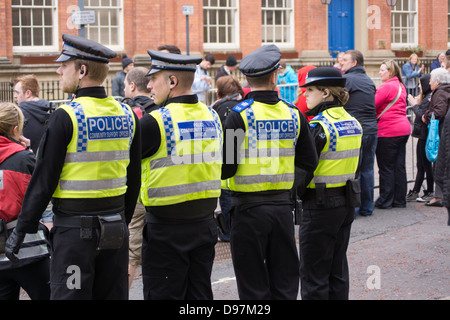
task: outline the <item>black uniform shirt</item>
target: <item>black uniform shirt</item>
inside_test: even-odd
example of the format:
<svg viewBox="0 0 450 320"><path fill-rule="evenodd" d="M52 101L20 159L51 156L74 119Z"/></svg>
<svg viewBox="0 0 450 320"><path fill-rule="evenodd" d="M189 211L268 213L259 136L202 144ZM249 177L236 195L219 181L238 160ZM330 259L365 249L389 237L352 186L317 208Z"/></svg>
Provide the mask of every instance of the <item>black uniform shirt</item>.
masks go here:
<svg viewBox="0 0 450 320"><path fill-rule="evenodd" d="M195 200L171 205L147 207L145 208L154 216L160 218L174 220L201 219L207 217L212 217L212 214L217 205L217 198L208 198L206 199ZM161 138L160 129L157 121L151 114L146 114L140 119L142 136L142 159L147 158L155 154L158 150L161 144ZM192 104L198 103L198 99L197 95L185 95L183 96L175 97L167 100L166 105L173 103Z"/></svg>
<svg viewBox="0 0 450 320"><path fill-rule="evenodd" d="M297 144L296 143L295 162L295 166L307 172L313 173L318 163L318 157L313 138L310 131L309 125L303 114L299 111L300 119L300 132ZM222 179L230 178L235 175L238 167L239 159L238 160L240 146L243 141L237 141L236 137L233 141L228 141L226 132L224 134L224 143L223 154L224 164L222 168ZM273 105L277 104L280 100L276 91L253 91L248 93L245 99L253 99L259 102ZM225 130L236 130L240 129L245 131L245 124L239 112L232 111L228 116L225 123ZM232 163L226 163L227 152L227 151L234 150L233 159ZM264 191L264 193L275 193L278 191ZM237 196L239 195L234 193L232 194Z"/></svg>
<svg viewBox="0 0 450 320"><path fill-rule="evenodd" d="M65 110L61 110L56 109L50 117L48 126L42 138L37 156L37 160L36 167L29 184L24 200L17 227L17 231L29 233L33 233L37 231L39 221L51 198L58 184L60 176L65 160L67 148L72 138L73 130L72 120ZM141 143L140 126L136 116L134 114L135 122L135 135L133 139L130 151L130 162L127 169L127 190L125 196L125 215L127 223L131 220L134 210L139 192L140 184L140 151ZM77 97L89 97L103 99L107 97L104 87L91 87L78 90ZM100 207L103 203L107 204L111 202L112 198L103 198L101 199L77 199L80 207L88 209L91 205L95 207ZM70 215L70 213L58 211L54 206L54 213L61 215Z"/></svg>

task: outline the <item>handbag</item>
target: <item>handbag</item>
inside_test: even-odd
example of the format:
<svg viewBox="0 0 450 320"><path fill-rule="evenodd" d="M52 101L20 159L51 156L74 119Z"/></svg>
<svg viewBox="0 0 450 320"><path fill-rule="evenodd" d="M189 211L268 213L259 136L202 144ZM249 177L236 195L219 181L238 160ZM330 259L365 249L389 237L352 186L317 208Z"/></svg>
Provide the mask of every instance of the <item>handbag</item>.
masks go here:
<svg viewBox="0 0 450 320"><path fill-rule="evenodd" d="M427 159L431 162L435 162L437 158L440 137L439 136L439 120L435 120L434 113L432 113L431 119L429 124L428 127L428 134L426 142L425 150Z"/></svg>

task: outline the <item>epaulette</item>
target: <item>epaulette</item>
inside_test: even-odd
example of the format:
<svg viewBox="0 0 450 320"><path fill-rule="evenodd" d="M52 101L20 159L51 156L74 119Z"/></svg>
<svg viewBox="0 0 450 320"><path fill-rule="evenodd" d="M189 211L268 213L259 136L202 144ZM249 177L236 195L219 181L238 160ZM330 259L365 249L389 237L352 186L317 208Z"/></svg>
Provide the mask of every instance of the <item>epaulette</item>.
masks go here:
<svg viewBox="0 0 450 320"><path fill-rule="evenodd" d="M239 113L251 106L254 102L254 99L247 99L249 100L245 100L235 106L232 110Z"/></svg>
<svg viewBox="0 0 450 320"><path fill-rule="evenodd" d="M279 99L282 101L287 105L292 108L298 109L297 108L295 105L288 101L283 99Z"/></svg>

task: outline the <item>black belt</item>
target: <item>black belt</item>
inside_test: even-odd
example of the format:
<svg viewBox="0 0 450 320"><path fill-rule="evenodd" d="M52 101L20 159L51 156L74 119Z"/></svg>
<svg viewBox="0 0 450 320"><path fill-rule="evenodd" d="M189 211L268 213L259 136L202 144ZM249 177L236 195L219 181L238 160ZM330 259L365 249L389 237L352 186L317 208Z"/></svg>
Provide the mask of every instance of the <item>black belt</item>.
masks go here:
<svg viewBox="0 0 450 320"><path fill-rule="evenodd" d="M98 217L99 216L64 216L54 215L54 226L58 227L77 228L100 228L100 223Z"/></svg>
<svg viewBox="0 0 450 320"><path fill-rule="evenodd" d="M234 206L238 206L244 204L259 202L283 201L293 202L292 197L289 191L285 192L276 194L268 194L260 195L255 193L247 194L239 192L239 196L232 196L232 205Z"/></svg>
<svg viewBox="0 0 450 320"><path fill-rule="evenodd" d="M325 196L328 197L341 196L345 196L346 194L346 187L338 187L334 188L325 188ZM302 199L308 199L315 198L316 196L316 189L307 188L303 196L302 195Z"/></svg>

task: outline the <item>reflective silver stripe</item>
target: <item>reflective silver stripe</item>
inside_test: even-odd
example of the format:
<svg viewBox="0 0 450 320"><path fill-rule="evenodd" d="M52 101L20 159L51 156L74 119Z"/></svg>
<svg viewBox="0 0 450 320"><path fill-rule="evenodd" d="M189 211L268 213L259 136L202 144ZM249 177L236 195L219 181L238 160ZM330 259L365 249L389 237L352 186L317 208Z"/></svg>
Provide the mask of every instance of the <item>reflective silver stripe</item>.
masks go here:
<svg viewBox="0 0 450 320"><path fill-rule="evenodd" d="M222 156L219 150L216 152L206 153L202 153L186 155L173 155L168 157L151 160L150 165L151 170L174 166L178 165L195 164L204 163L208 163L222 160Z"/></svg>
<svg viewBox="0 0 450 320"><path fill-rule="evenodd" d="M38 241L44 241L46 240L44 234L42 230L40 230L36 233L30 234L27 233L24 239L23 243L30 243Z"/></svg>
<svg viewBox="0 0 450 320"><path fill-rule="evenodd" d="M205 191L215 190L219 190L221 186L221 180L214 180L212 181L208 181L188 184L172 186L156 188L152 188L148 189L148 196L151 198L161 198L165 197L182 195Z"/></svg>
<svg viewBox="0 0 450 320"><path fill-rule="evenodd" d="M126 182L127 180L125 176L121 178L110 179L100 180L83 180L79 181L73 180L60 180L60 189L67 191L89 191L102 190L115 189L126 186Z"/></svg>
<svg viewBox="0 0 450 320"><path fill-rule="evenodd" d="M294 177L295 177L294 173L284 173L286 174L272 175L262 175L240 176L235 176L235 184L238 185L256 184L269 183L291 182L294 181Z"/></svg>
<svg viewBox="0 0 450 320"><path fill-rule="evenodd" d="M351 173L351 174L340 175L326 176L314 176L313 180L314 184L321 183L331 184L346 183L347 180L354 179L355 177L355 173Z"/></svg>
<svg viewBox="0 0 450 320"><path fill-rule="evenodd" d="M241 156L243 152L244 154L244 158L251 158L272 157L291 157L295 156L295 149L293 148L273 148L269 149L265 148L266 149L256 149L248 150L250 149L241 150Z"/></svg>
<svg viewBox="0 0 450 320"><path fill-rule="evenodd" d="M125 160L129 160L129 150L122 150L120 151L112 151L90 152L86 152L68 153L66 156L65 163L70 163L91 162L112 161Z"/></svg>
<svg viewBox="0 0 450 320"><path fill-rule="evenodd" d="M339 160L351 158L359 156L360 152L360 148L356 149L353 149L341 151L332 151L322 152L320 156L320 160Z"/></svg>
<svg viewBox="0 0 450 320"><path fill-rule="evenodd" d="M28 258L37 257L45 255L49 253L48 249L46 244L37 245L37 246L22 248L21 247L17 255L15 256L22 260ZM8 262L10 261L4 254L0 254L0 262Z"/></svg>
<svg viewBox="0 0 450 320"><path fill-rule="evenodd" d="M3 170L0 170L0 190L4 188L3 179Z"/></svg>

